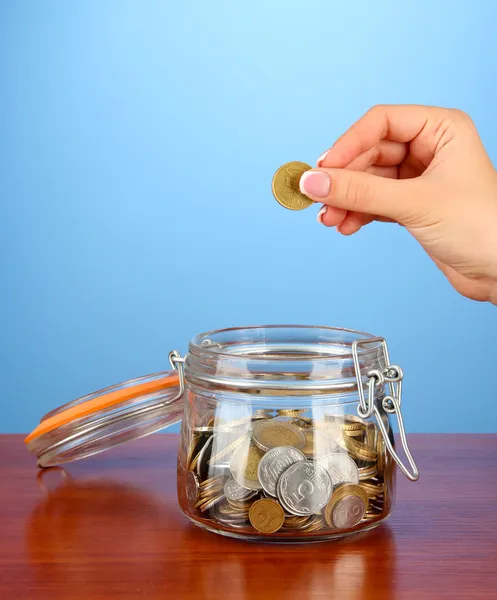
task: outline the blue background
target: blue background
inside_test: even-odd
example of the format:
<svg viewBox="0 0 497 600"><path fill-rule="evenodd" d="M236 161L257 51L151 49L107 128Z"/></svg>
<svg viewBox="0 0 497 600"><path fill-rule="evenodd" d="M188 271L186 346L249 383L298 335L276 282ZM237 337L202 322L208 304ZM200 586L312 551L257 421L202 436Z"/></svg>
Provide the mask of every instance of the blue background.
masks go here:
<svg viewBox="0 0 497 600"><path fill-rule="evenodd" d="M284 210L271 198L270 183L275 168L289 160L312 162L359 116L375 103L419 103L458 107L471 113L495 165L497 161L497 86L496 3L486 1L350 2L270 0L233 1L4 1L0 3L0 155L2 295L2 388L0 432L29 431L44 412L77 396L124 379L167 368L167 354L172 347L184 352L193 334L225 326L283 322L337 325L369 331L388 338L392 359L405 368L405 419L409 431L497 431L495 384L497 307L472 302L457 295L414 241L399 227L375 224L348 239L315 223L317 208L295 213Z"/></svg>

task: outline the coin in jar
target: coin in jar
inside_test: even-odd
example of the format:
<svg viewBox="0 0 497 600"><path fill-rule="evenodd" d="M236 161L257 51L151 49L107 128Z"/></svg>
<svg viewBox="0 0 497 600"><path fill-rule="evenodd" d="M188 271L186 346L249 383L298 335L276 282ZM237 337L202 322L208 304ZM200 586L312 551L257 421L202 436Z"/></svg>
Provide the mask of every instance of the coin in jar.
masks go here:
<svg viewBox="0 0 497 600"><path fill-rule="evenodd" d="M270 409L256 409L252 415L252 420L264 419L268 418L272 418L274 412Z"/></svg>
<svg viewBox="0 0 497 600"><path fill-rule="evenodd" d="M313 533L320 530L324 528L326 524L323 518L319 515L315 515L310 518L308 523L300 529L306 533Z"/></svg>
<svg viewBox="0 0 497 600"><path fill-rule="evenodd" d="M338 529L347 529L355 526L362 520L368 508L368 498L366 493L360 486L353 484L344 484L334 492L332 498L326 506L324 513L325 519L329 526Z"/></svg>
<svg viewBox="0 0 497 600"><path fill-rule="evenodd" d="M188 471L186 478L186 496L189 503L193 505L197 502L199 494L199 483L197 477L192 471Z"/></svg>
<svg viewBox="0 0 497 600"><path fill-rule="evenodd" d="M326 469L333 483L334 488L335 488L345 483L359 484L359 471L355 462L347 454L341 453L332 453L330 454L318 459L318 464Z"/></svg>
<svg viewBox="0 0 497 600"><path fill-rule="evenodd" d="M302 529L308 522L310 518L309 516L286 516L283 526L283 529Z"/></svg>
<svg viewBox="0 0 497 600"><path fill-rule="evenodd" d="M278 416L287 417L298 417L303 413L305 412L305 409L278 409L277 412Z"/></svg>
<svg viewBox="0 0 497 600"><path fill-rule="evenodd" d="M271 449L263 456L258 466L258 477L264 491L270 495L276 497L277 495L277 483L280 476L288 467L297 462L305 460L305 456L298 450L291 446L279 446Z"/></svg>
<svg viewBox="0 0 497 600"><path fill-rule="evenodd" d="M359 485L367 492L368 496L374 498L381 495L384 491L384 487L383 483L377 483L363 482Z"/></svg>
<svg viewBox="0 0 497 600"><path fill-rule="evenodd" d="M200 451L197 458L196 466L196 470L198 477L202 480L207 479L209 470L208 462L211 454L214 436L210 436Z"/></svg>
<svg viewBox="0 0 497 600"><path fill-rule="evenodd" d="M196 462L192 467L193 459L198 456L198 454L202 446L202 440L203 436L196 436L194 435L191 442L186 459L186 463L188 468L193 471L195 468Z"/></svg>
<svg viewBox="0 0 497 600"><path fill-rule="evenodd" d="M228 503L224 503L218 507L218 512L222 514L223 516L242 519L244 518L248 518L248 507L247 510L233 507Z"/></svg>
<svg viewBox="0 0 497 600"><path fill-rule="evenodd" d="M361 467L358 469L359 473L359 478L361 481L370 479L378 474L377 466L378 465L374 464L373 465L369 465L365 467Z"/></svg>
<svg viewBox="0 0 497 600"><path fill-rule="evenodd" d="M302 451L306 457L316 458L338 451L338 445L336 441L324 431L314 430L311 429L303 432L306 439L306 444Z"/></svg>
<svg viewBox="0 0 497 600"><path fill-rule="evenodd" d="M230 469L232 476L238 484L251 490L258 490L262 488L257 475L258 467L260 461L262 457L262 452L256 446L249 442L245 442L236 449L231 458L230 463Z"/></svg>
<svg viewBox="0 0 497 600"><path fill-rule="evenodd" d="M331 496L333 486L330 478L326 470L315 462L304 460L294 464L284 471L278 482L277 489L278 498L283 507L288 510L291 514L298 515L303 515L318 514L323 507L327 504Z"/></svg>
<svg viewBox="0 0 497 600"><path fill-rule="evenodd" d="M361 521L365 513L365 505L363 500L357 496L350 495L344 498L337 503L333 512L333 524L338 529L347 529L355 526Z"/></svg>
<svg viewBox="0 0 497 600"><path fill-rule="evenodd" d="M275 500L264 498L253 503L249 511L249 519L254 528L263 533L274 533L280 529L283 524L285 518L283 509Z"/></svg>
<svg viewBox="0 0 497 600"><path fill-rule="evenodd" d="M277 421L276 419L258 421L253 424L252 434L254 443L263 451L267 451L273 448L281 446L291 446L300 449L306 446L306 439L303 433L294 425L285 421Z"/></svg>
<svg viewBox="0 0 497 600"><path fill-rule="evenodd" d="M242 486L236 482L233 478L229 478L224 485L224 494L228 500L235 501L244 501L252 498L255 492L252 490Z"/></svg>
<svg viewBox="0 0 497 600"><path fill-rule="evenodd" d="M312 167L302 162L294 161L285 164L278 168L273 177L272 184L272 191L275 198L280 205L291 210L302 210L312 205L313 201L301 192L299 186L302 175Z"/></svg>
<svg viewBox="0 0 497 600"><path fill-rule="evenodd" d="M344 438L345 446L350 453L354 455L357 459L362 461L369 462L376 461L377 456L375 448L374 451L368 447L367 443L360 442L353 438L349 436Z"/></svg>
<svg viewBox="0 0 497 600"><path fill-rule="evenodd" d="M212 498L210 498L204 502L199 506L201 512L205 512L209 510L224 499L224 495L219 495Z"/></svg>

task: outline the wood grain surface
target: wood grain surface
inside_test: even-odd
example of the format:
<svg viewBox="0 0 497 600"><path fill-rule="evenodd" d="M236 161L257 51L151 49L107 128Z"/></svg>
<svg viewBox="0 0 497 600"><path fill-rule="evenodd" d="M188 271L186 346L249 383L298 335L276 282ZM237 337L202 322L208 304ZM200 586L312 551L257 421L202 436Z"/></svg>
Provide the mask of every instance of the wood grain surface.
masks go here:
<svg viewBox="0 0 497 600"><path fill-rule="evenodd" d="M233 540L200 530L181 515L176 500L176 435L156 435L59 469L48 470L40 477L33 457L26 452L21 436L0 435L0 600L9 600L200 599L341 599L421 600L434 598L497 599L497 436L449 435L411 435L413 449L421 470L421 480L414 485L398 474L397 505L389 521L378 529L343 541L293 546L255 544Z"/></svg>

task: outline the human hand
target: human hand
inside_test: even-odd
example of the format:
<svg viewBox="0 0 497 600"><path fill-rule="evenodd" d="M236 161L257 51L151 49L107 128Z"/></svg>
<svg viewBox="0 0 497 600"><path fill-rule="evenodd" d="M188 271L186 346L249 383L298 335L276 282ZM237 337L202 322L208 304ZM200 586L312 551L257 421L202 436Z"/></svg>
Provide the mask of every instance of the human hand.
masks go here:
<svg viewBox="0 0 497 600"><path fill-rule="evenodd" d="M317 168L306 172L301 179L301 191L314 200L324 204L317 219L328 227L336 226L341 234L350 235L374 220L400 223L415 237L459 293L475 300L497 302L497 175L469 116L458 110L411 105L374 106L343 135L318 159Z"/></svg>

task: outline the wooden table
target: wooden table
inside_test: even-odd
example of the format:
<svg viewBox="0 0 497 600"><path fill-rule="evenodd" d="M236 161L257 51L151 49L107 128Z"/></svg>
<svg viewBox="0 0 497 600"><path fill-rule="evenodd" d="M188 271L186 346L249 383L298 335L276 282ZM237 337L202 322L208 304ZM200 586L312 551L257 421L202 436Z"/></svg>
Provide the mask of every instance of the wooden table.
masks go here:
<svg viewBox="0 0 497 600"><path fill-rule="evenodd" d="M34 459L24 448L21 436L0 435L0 600L28 600L183 599L276 600L280 598L358 600L367 598L424 600L434 598L463 599L497 598L497 436L449 435L411 435L413 449L421 470L420 482L412 485L399 474L396 510L387 523L373 532L338 542L293 546L264 545L237 541L207 533L189 523L180 512L176 503L175 476L177 436L156 435L68 466L66 477L61 470L46 471L39 483Z"/></svg>

